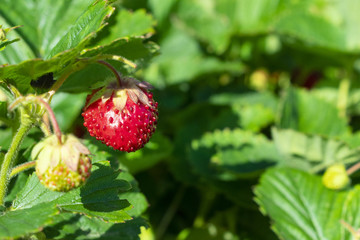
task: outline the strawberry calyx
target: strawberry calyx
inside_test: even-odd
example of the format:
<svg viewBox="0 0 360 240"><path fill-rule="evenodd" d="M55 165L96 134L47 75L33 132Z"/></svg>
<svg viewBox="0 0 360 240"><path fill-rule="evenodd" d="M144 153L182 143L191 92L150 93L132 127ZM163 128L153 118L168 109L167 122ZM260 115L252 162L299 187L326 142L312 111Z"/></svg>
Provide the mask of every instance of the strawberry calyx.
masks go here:
<svg viewBox="0 0 360 240"><path fill-rule="evenodd" d="M136 105L139 102L152 108L153 108L148 97L144 91L154 88L151 84L146 82L142 82L136 79L132 78L121 78L121 86L116 82L112 82L107 86L95 90L93 94L88 98L84 110L85 110L93 103L101 99L102 103L107 102L111 97L113 102L116 109L122 111L124 108L129 97Z"/></svg>

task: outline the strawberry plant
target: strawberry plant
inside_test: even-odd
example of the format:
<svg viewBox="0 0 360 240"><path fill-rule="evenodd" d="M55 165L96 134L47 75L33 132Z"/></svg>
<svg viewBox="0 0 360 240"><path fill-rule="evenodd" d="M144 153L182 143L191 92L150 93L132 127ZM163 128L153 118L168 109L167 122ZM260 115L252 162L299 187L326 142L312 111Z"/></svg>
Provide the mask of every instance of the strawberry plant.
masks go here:
<svg viewBox="0 0 360 240"><path fill-rule="evenodd" d="M359 199L360 119L359 65L360 39L357 28L360 5L354 0L335 1L241 0L142 0L45 1L2 0L0 10L0 239L160 239L193 240L204 239L249 240L258 239L315 240L360 239Z"/></svg>

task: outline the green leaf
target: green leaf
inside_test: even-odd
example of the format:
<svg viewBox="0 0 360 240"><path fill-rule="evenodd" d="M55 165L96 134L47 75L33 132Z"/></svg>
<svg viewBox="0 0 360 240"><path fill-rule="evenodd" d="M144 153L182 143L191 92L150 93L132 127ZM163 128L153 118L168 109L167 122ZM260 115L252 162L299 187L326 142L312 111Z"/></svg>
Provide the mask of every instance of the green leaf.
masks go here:
<svg viewBox="0 0 360 240"><path fill-rule="evenodd" d="M334 240L341 239L348 240L353 239L349 232L340 221L342 220L355 229L360 228L360 222L357 217L360 213L359 203L360 197L360 189L358 185L354 189L347 191L333 191L325 188L321 182L321 178L298 170L286 168L274 168L269 170L261 177L259 185L255 188L256 200L264 214L269 215L273 223L273 229L280 239L298 239L311 240L315 239Z"/></svg>
<svg viewBox="0 0 360 240"><path fill-rule="evenodd" d="M227 1L228 5L231 1L235 6L227 11L232 11L232 14L234 22L239 25L239 34L257 34L262 33L268 31L272 23L274 18L284 9L291 7L291 2L287 1L281 5L281 1L277 0L276 1L268 0L257 0L249 2L245 0L238 1L234 0Z"/></svg>
<svg viewBox="0 0 360 240"><path fill-rule="evenodd" d="M156 18L159 23L159 25L164 24L162 23L169 18L166 17L168 17L173 6L176 4L177 0L170 0L166 1L158 0L149 0L149 5L151 9L153 14Z"/></svg>
<svg viewBox="0 0 360 240"><path fill-rule="evenodd" d="M105 222L95 218L89 218L85 216L75 216L69 213L64 213L56 216L56 222L50 226L44 229L43 231L48 239L75 239L79 240L96 239L110 239L139 240L140 229L143 227L148 227L147 223L144 219L140 218L136 218L132 220L128 221L124 223L117 223L117 224ZM73 237L76 235L76 238Z"/></svg>
<svg viewBox="0 0 360 240"><path fill-rule="evenodd" d="M307 43L336 50L341 49L345 46L345 39L341 28L338 28L338 26L332 24L328 21L322 17L312 15L308 12L295 11L293 10L290 15L288 14L283 14L275 25L275 29L282 34L287 35L303 40Z"/></svg>
<svg viewBox="0 0 360 240"><path fill-rule="evenodd" d="M59 211L56 206L50 203L46 203L41 205L38 205L32 208L23 209L19 209L14 211L9 211L4 214L0 216L0 239L11 239L15 238L20 237L27 234L37 232L41 230L41 228L51 223L53 216L59 213Z"/></svg>
<svg viewBox="0 0 360 240"><path fill-rule="evenodd" d="M176 84L189 81L203 74L224 72L228 71L238 73L243 71L243 66L240 62L220 61L219 58L206 56L201 51L199 44L187 33L183 31L175 29L171 29L164 40L160 43L162 54L153 59L153 64L145 71L145 79L156 86L164 86L168 84Z"/></svg>
<svg viewBox="0 0 360 240"><path fill-rule="evenodd" d="M152 136L152 137L149 143L147 143L143 149L131 153L123 154L119 157L120 162L126 166L129 171L133 174L148 169L167 157L169 157L173 149L173 147L169 140L165 136L158 132Z"/></svg>
<svg viewBox="0 0 360 240"><path fill-rule="evenodd" d="M14 40L10 40L2 41L0 44L0 51L3 51L7 45L9 45L15 42L19 41L19 39L12 39Z"/></svg>
<svg viewBox="0 0 360 240"><path fill-rule="evenodd" d="M80 49L84 47L88 43L90 39L96 35L96 32L100 31L105 25L104 20L110 16L113 12L113 8L107 5L107 2L102 0L103 1L96 1L95 4L90 5L87 10L83 13L71 27L68 31L59 41L50 52L50 53L46 55L46 58L50 58L59 53L69 49L75 48L75 47Z"/></svg>
<svg viewBox="0 0 360 240"><path fill-rule="evenodd" d="M12 101L16 98L15 97L9 88L9 87L5 82L1 81L0 82L0 97L1 101L9 100Z"/></svg>
<svg viewBox="0 0 360 240"><path fill-rule="evenodd" d="M275 145L284 158L288 160L284 163L293 167L312 172L316 172L336 163L350 164L359 161L360 148L353 149L343 141L327 138L317 135L308 135L288 129L289 130L281 130L273 128L272 133Z"/></svg>
<svg viewBox="0 0 360 240"><path fill-rule="evenodd" d="M117 39L127 37L139 37L145 34L154 34L154 29L155 21L151 15L146 13L145 9L140 9L133 12L122 8L119 12L114 12L116 13L114 17L110 19L110 24L110 26L106 28L107 35L102 34L102 31L97 38L101 41L95 43L98 45L103 45L108 44ZM115 24L111 24L113 22Z"/></svg>
<svg viewBox="0 0 360 240"><path fill-rule="evenodd" d="M230 93L223 93L215 94L210 97L210 102L217 105L229 105L232 107L232 111L239 117L238 124L240 126L246 130L250 130L256 132L260 131L264 127L265 127L274 121L277 109L278 101L272 93L268 92L245 92L240 94Z"/></svg>
<svg viewBox="0 0 360 240"><path fill-rule="evenodd" d="M33 58L47 55L51 50L76 21L78 18L91 3L88 1L73 1L69 0L56 2L49 0L43 1L41 5L37 4L33 1L33 5L20 0L4 0L2 6L0 16L12 23L23 26L22 28L14 30L21 35L22 41L18 43L24 43L32 50L33 57L25 54L19 54L21 61ZM17 43L13 45L15 52L18 45ZM8 62L12 64L21 62L17 61L15 62Z"/></svg>
<svg viewBox="0 0 360 240"><path fill-rule="evenodd" d="M359 148L360 146L360 131L358 131L352 134L346 135L341 137L341 140L345 142L352 148Z"/></svg>
<svg viewBox="0 0 360 240"><path fill-rule="evenodd" d="M8 83L13 85L22 93L27 93L32 89L30 85L31 81L34 80L47 73L59 71L61 68L61 64L65 64L62 60L67 60L67 56L70 56L70 53L65 53L63 59L58 58L54 58L49 60L34 59L25 61L19 64L0 67L0 79L6 79Z"/></svg>
<svg viewBox="0 0 360 240"><path fill-rule="evenodd" d="M278 100L273 93L269 92L245 92L240 94L238 93L223 93L215 94L210 97L210 101L212 104L221 105L239 105L243 106L254 105L261 105L275 112L277 111L278 104Z"/></svg>
<svg viewBox="0 0 360 240"><path fill-rule="evenodd" d="M201 40L209 42L215 52L219 54L224 52L229 44L232 31L231 25L232 23L225 14L224 15L217 11L216 1L208 0L209 1L197 0L182 0L179 4L177 13L179 17L186 25L194 30L194 34L198 36Z"/></svg>
<svg viewBox="0 0 360 240"><path fill-rule="evenodd" d="M259 172L276 163L280 160L278 152L273 144L261 134L257 134L239 129L232 130L226 129L222 131L218 130L211 133L206 133L201 139L192 141L192 150L189 155L191 164L196 172L205 176L227 181L235 179L239 177L243 178L244 177L257 176Z"/></svg>
<svg viewBox="0 0 360 240"><path fill-rule="evenodd" d="M232 107L233 111L239 116L239 126L240 126L246 130L249 130L254 132L258 132L263 128L267 126L275 120L275 114L272 110L272 109L267 108L262 105L247 105L243 106L234 104Z"/></svg>
<svg viewBox="0 0 360 240"><path fill-rule="evenodd" d="M0 122L3 119L7 119L7 109L8 105L7 102L3 101L0 101Z"/></svg>
<svg viewBox="0 0 360 240"><path fill-rule="evenodd" d="M299 126L299 118L298 99L298 95L295 88L290 86L285 94L284 100L283 100L281 108L281 116L279 120L278 127L281 128L290 128L296 130L298 130Z"/></svg>
<svg viewBox="0 0 360 240"><path fill-rule="evenodd" d="M359 35L356 30L356 26L355 22L360 19L355 9L360 6L357 1L351 0L346 0L339 2L333 2L329 1L323 3L310 1L302 7L298 8L294 8L290 11L286 11L279 17L274 25L275 31L297 38L307 44L335 51L347 52L350 53L359 52L360 48L359 41Z"/></svg>
<svg viewBox="0 0 360 240"><path fill-rule="evenodd" d="M97 56L101 54L106 54L119 56L124 59L125 62L110 60L106 60L111 64L120 72L125 75L134 72L133 65L129 70L129 66L126 62L130 60L135 63L137 68L141 68L141 65L154 54L155 49L153 44L143 44L143 40L140 38L122 38L115 41L110 44L84 50L82 57L88 58ZM97 63L93 63L88 65L83 69L72 74L61 87L60 91L77 92L83 92L94 88L94 86L102 82L105 84L109 78L114 78L113 73L107 68Z"/></svg>
<svg viewBox="0 0 360 240"><path fill-rule="evenodd" d="M311 92L299 89L294 92L291 87L289 91L290 91L285 98L283 104L283 110L279 121L279 125L289 129L289 127L302 132L312 134L318 134L326 136L340 136L346 134L348 130L346 119L339 116L339 112L335 105L328 102L317 97Z"/></svg>
<svg viewBox="0 0 360 240"><path fill-rule="evenodd" d="M119 172L115 172L109 167L109 163L105 161L93 164L92 171L92 175L83 187L75 189L66 193L60 192L54 192L47 189L40 183L36 175L34 174L30 177L26 185L13 202L13 209L18 209L31 208L37 205L47 202L51 202L62 210L68 211L76 213L81 213L91 217L95 217L103 219L106 221L117 222L123 222L132 218L125 212L131 209L131 206L128 201L119 199L118 195L118 191L128 191L132 186L126 181L122 179Z"/></svg>
<svg viewBox="0 0 360 240"><path fill-rule="evenodd" d="M0 67L0 78L5 79L19 89L20 93L26 93L32 90L31 89L30 82L48 73L53 73L57 76L63 72L66 66L70 66L79 57L81 52L89 42L96 34L96 32L103 28L105 25L104 21L113 11L111 7L106 5L106 1L97 1L97 3L90 6L77 20L71 27L65 35L61 38L57 44L47 56L48 60L36 59L29 60L19 63L21 64ZM55 55L57 57L49 59L49 58Z"/></svg>
<svg viewBox="0 0 360 240"><path fill-rule="evenodd" d="M146 198L143 193L141 193L136 180L121 164L120 167L121 171L118 177L126 181L131 185L131 190L119 193L118 195L120 199L125 199L134 207L131 209L127 209L126 211L129 215L133 217L137 217L141 215L145 211L149 205ZM114 164L118 164L118 156L124 156L117 151L111 150L106 146L101 143L95 142L99 145L92 144L88 141L84 142L91 152L95 152L97 153L92 160L93 163L100 161L104 159L109 159L114 160L117 162ZM99 149L105 149L103 151Z"/></svg>
<svg viewBox="0 0 360 240"><path fill-rule="evenodd" d="M100 235L103 239L115 240L119 239L126 240L135 240L139 239L138 234L139 236L141 227L148 227L147 223L144 219L140 218L136 218L130 221L124 222L126 223L114 224L110 225L103 222L95 219L83 218L81 222L82 226L82 229L89 231L98 236ZM82 239L88 239L87 237ZM99 238L94 238L97 239Z"/></svg>
<svg viewBox="0 0 360 240"><path fill-rule="evenodd" d="M123 179L127 181L131 184L131 188L129 191L123 192L122 192L118 195L120 199L124 199L128 201L133 207L133 208L126 211L130 216L134 217L138 217L145 212L149 205L146 198L144 194L140 192L137 181L135 179L131 174L123 170L120 174L122 179Z"/></svg>
<svg viewBox="0 0 360 240"><path fill-rule="evenodd" d="M17 41L3 49L0 55L0 65L8 63L11 64L19 63L20 62L27 59L34 58L35 56L32 50L28 44L24 41L19 40L21 41ZM16 30L9 32L8 35L12 37L10 38L21 39L22 37L18 31L22 31L20 29L16 29ZM2 15L2 13L0 13L0 22L7 27L11 27Z"/></svg>
<svg viewBox="0 0 360 240"><path fill-rule="evenodd" d="M15 199L17 194L23 189L26 184L28 178L28 174L26 174L23 172L16 177L16 181L15 179L11 180L15 182L13 187L8 189L8 194L5 198L5 202L11 202Z"/></svg>
<svg viewBox="0 0 360 240"><path fill-rule="evenodd" d="M12 130L9 128L5 128L7 129L0 129L0 134L1 136L0 141L0 145L2 149L3 150L7 150L10 145L12 137Z"/></svg>

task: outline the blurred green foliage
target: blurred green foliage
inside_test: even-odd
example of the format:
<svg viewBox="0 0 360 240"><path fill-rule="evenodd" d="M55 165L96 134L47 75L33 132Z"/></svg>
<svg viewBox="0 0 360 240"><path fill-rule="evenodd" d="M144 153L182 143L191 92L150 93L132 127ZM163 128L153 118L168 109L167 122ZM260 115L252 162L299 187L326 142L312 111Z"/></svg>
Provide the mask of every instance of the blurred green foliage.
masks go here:
<svg viewBox="0 0 360 240"><path fill-rule="evenodd" d="M101 1L102 7L88 7L88 3L68 0L54 4L47 0L38 8L20 1L5 0L0 7L0 23L5 27L25 25L8 33L10 39L20 38L19 42L8 43L0 54L0 64L13 64L0 68L0 79L8 81L18 87L23 94L38 91L29 83L46 73L53 72L56 80L80 57L90 58L102 54L114 54L132 62L138 67L118 61L109 61L125 75L131 75L155 85L154 98L159 104L159 120L157 130L150 142L140 151L128 154L113 151L86 134L80 114L87 93L111 76L111 72L96 64L81 65L76 73L72 73L51 102L63 131L72 132L85 138L98 160L110 159L112 168L133 173L138 185L130 174L122 177L133 185L134 190L121 194L137 209L127 213L135 219L124 223L109 223L63 212L48 224L47 218L39 219L36 225L43 226L46 237L53 239L119 239L112 236L120 236L124 239L138 239L141 225L151 228L141 230L141 239L237 239L310 239L353 239L349 229L360 229L358 200L360 196L358 174L352 175L352 186L340 192L329 190L322 185L320 176L327 167L340 162L349 167L360 160L359 108L360 36L358 29L360 2L356 0L333 1L329 0L144 0L139 1L121 0L113 3L114 10ZM13 132L5 124L11 117L6 110L7 100L0 97L0 118L4 123L0 130L2 151L6 150ZM20 186L25 185L28 173L12 183L10 196L15 196ZM35 131L23 146L24 153L40 136ZM49 217L57 212L49 206ZM30 209L29 214L37 214L37 209ZM28 161L25 154L19 161ZM20 194L15 203L23 200ZM74 34L79 28L82 34ZM108 20L104 15L112 15ZM29 182L26 189L32 187Z"/></svg>

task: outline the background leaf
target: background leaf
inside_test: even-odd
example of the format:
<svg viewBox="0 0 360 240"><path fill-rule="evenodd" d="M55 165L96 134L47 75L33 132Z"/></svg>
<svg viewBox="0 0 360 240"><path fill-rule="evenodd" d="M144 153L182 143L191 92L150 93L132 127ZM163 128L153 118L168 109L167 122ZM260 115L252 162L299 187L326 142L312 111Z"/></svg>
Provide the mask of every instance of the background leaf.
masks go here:
<svg viewBox="0 0 360 240"><path fill-rule="evenodd" d="M293 167L312 172L317 172L336 163L348 164L357 162L359 159L359 148L352 148L343 141L325 138L318 135L308 135L288 129L289 130L279 130L274 128L272 131L275 145L281 154L286 160L285 164Z"/></svg>
<svg viewBox="0 0 360 240"><path fill-rule="evenodd" d="M100 40L95 43L98 45L104 45L108 44L117 39L128 37L138 37L146 34L149 35L154 33L154 29L155 21L151 15L146 13L145 9L139 9L133 12L125 9L119 9L110 20L110 26L106 28L107 29L100 33L95 42L98 38Z"/></svg>
<svg viewBox="0 0 360 240"><path fill-rule="evenodd" d="M44 229L44 234L45 232L47 238L56 239L78 239L76 240L84 239L117 239L121 236L121 239L130 240L135 240L139 239L140 230L142 226L147 227L147 223L144 219L140 218L136 218L132 220L122 223L115 224L113 223L108 223L98 219L94 218L89 218L85 216L75 216L71 214L67 213L63 213L57 217L57 223Z"/></svg>
<svg viewBox="0 0 360 240"><path fill-rule="evenodd" d="M32 208L22 209L7 212L0 216L0 229L1 227L0 236L3 239L9 239L16 238L22 236L26 234L37 232L43 227L51 223L53 216L59 213L59 211L55 205L47 203L48 204L38 205Z"/></svg>
<svg viewBox="0 0 360 240"><path fill-rule="evenodd" d="M252 133L238 129L232 130L226 129L222 131L218 130L211 133L206 133L201 139L192 141L192 150L190 153L190 162L196 172L207 177L212 177L223 180L233 180L239 177L247 177L256 175L262 170L280 161L280 157L274 145L263 136L261 135L256 135Z"/></svg>
<svg viewBox="0 0 360 240"><path fill-rule="evenodd" d="M123 222L132 218L125 212L131 209L131 205L125 200L118 199L118 191L128 191L132 186L126 181L121 179L118 173L114 172L109 166L109 162L98 162L94 164L93 163L92 174L86 185L81 188L75 189L66 193L58 192L54 192L47 189L40 183L36 175L34 174L30 177L26 185L14 201L12 208L15 209L22 209L29 208L49 202L57 206L62 210L68 211L76 213L81 213L91 217L95 217L114 222Z"/></svg>
<svg viewBox="0 0 360 240"><path fill-rule="evenodd" d="M280 127L291 128L305 133L318 134L325 136L340 136L346 134L347 130L347 126L346 119L339 116L339 112L335 105L320 99L310 92L302 90L297 90L294 92L290 87L289 91L284 100L282 114L280 118ZM316 121L313 120L316 116ZM323 109L320 112L319 109Z"/></svg>
<svg viewBox="0 0 360 240"><path fill-rule="evenodd" d="M51 106L55 114L57 120L61 129L65 131L69 130L75 121L79 116L81 112L81 109L84 108L86 95L84 94L70 94L61 92L56 94L55 94L51 102Z"/></svg>
<svg viewBox="0 0 360 240"><path fill-rule="evenodd" d="M338 192L327 189L322 185L320 177L314 176L304 172L297 170L286 168L278 169L274 168L266 172L262 177L260 183L255 190L256 200L260 206L263 213L269 215L274 222L273 227L274 230L280 238L289 239L352 239L349 233L340 222L341 219L347 222L356 229L360 226L356 217L359 214L357 206L358 199L360 196L358 187L348 191L342 191ZM324 205L325 201L328 204Z"/></svg>

